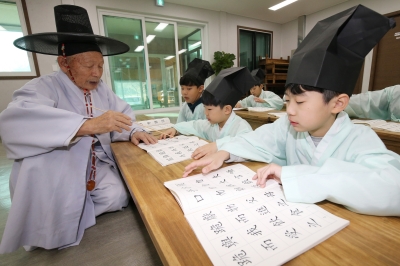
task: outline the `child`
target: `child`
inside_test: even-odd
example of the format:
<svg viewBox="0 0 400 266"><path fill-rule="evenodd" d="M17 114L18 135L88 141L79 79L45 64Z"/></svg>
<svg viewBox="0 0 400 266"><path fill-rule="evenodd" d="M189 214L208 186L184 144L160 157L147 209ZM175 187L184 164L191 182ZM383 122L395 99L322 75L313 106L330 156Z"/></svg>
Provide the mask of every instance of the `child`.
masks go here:
<svg viewBox="0 0 400 266"><path fill-rule="evenodd" d="M400 122L400 85L396 85L394 86L388 87L382 90L374 91L370 91L363 93L351 96L349 104L344 111L351 117L377 119L388 120Z"/></svg>
<svg viewBox="0 0 400 266"><path fill-rule="evenodd" d="M178 123L172 128L166 131L161 137L173 136L178 132L187 135L194 135L213 142L195 150L192 155L193 159L198 159L208 154L215 153L219 147L231 137L236 136L243 133L252 131L251 126L244 120L232 111L234 105L240 97L240 96L248 91L247 85L254 82L248 69L244 67L236 67L222 70L219 74L210 84L204 92L202 97L205 108L205 112L206 120L198 120Z"/></svg>
<svg viewBox="0 0 400 266"><path fill-rule="evenodd" d="M359 5L319 22L298 47L290 63L286 87L287 117L280 118L275 123L265 125L252 132L243 134L222 145L218 152L187 165L183 176L187 176L192 170L199 166L205 166L202 171L206 173L221 166L225 160L240 161L244 158L252 160L266 162L270 164L258 170L254 178L259 186L264 187L267 179L273 178L282 184L286 199L293 202L314 203L327 200L340 204L353 211L365 214L396 216L400 216L400 156L388 150L374 132L369 127L353 124L344 110L357 80L364 58L367 54L393 25L387 18L363 6Z"/></svg>
<svg viewBox="0 0 400 266"><path fill-rule="evenodd" d="M185 100L179 113L178 117L177 122L183 122L200 119L205 119L204 108L202 102L201 96L203 92L205 80L209 77L214 74L214 73L209 62L201 59L195 58L191 63L190 61L188 68L184 74L180 79L181 91L182 96Z"/></svg>
<svg viewBox="0 0 400 266"><path fill-rule="evenodd" d="M265 76L265 72L261 69L256 69L251 72L251 74L256 81L256 85L251 88L250 91L251 95L244 99L238 102L235 107L237 108L246 107L266 107L273 108L277 110L281 110L284 104L282 98L270 91L263 91L263 83Z"/></svg>

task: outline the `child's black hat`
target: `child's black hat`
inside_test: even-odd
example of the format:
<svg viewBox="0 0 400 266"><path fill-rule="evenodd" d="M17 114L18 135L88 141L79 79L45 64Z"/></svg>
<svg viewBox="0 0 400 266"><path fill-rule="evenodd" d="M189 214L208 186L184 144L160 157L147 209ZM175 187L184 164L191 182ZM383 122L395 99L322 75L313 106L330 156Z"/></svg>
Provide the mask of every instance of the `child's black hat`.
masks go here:
<svg viewBox="0 0 400 266"><path fill-rule="evenodd" d="M265 83L264 82L265 76L265 72L260 68L256 68L258 69L254 69L251 73L251 74L255 80L257 84Z"/></svg>
<svg viewBox="0 0 400 266"><path fill-rule="evenodd" d="M196 77L203 82L201 83L204 84L205 80L209 77L214 74L214 72L209 62L201 59L196 58L190 62L186 71L183 75L190 75Z"/></svg>
<svg viewBox="0 0 400 266"><path fill-rule="evenodd" d="M207 87L206 90L214 96L218 100L227 105L235 106L238 101L254 86L257 85L255 81L247 67L232 67L234 68L223 69Z"/></svg>
<svg viewBox="0 0 400 266"><path fill-rule="evenodd" d="M361 5L358 5L319 22L316 25L306 37L296 50L290 62L286 84L292 83L311 86L329 90L341 92L351 95L354 89L357 80L365 57L370 51L389 30L395 26L395 21L380 14Z"/></svg>

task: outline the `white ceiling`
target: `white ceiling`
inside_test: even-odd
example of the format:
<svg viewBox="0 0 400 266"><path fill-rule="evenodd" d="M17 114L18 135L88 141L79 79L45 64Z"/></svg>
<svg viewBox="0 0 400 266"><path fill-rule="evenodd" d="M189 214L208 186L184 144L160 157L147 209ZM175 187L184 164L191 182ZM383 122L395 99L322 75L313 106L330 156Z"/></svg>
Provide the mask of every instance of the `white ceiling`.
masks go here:
<svg viewBox="0 0 400 266"><path fill-rule="evenodd" d="M299 0L281 9L274 11L269 10L268 8L283 1L284 0L165 0L165 3L177 4L187 6L206 9L216 11L221 11L236 15L272 22L280 24L283 24L296 19L300 16L304 15L308 15L339 4L350 0Z"/></svg>

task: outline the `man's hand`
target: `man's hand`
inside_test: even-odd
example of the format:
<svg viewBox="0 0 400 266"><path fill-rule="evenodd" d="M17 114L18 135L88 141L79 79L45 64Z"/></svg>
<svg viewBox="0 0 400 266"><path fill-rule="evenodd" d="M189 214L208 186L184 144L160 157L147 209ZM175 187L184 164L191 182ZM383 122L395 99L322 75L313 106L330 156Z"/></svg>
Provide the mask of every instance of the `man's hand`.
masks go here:
<svg viewBox="0 0 400 266"><path fill-rule="evenodd" d="M257 185L263 188L265 187L267 179L274 179L279 183L281 183L281 176L282 166L277 165L277 164L272 163L268 165L257 170L257 172L252 179L257 181Z"/></svg>
<svg viewBox="0 0 400 266"><path fill-rule="evenodd" d="M156 138L152 135L142 131L138 131L133 134L132 134L131 138L131 142L137 145L142 141L147 145L150 144L154 144L158 142L157 138Z"/></svg>
<svg viewBox="0 0 400 266"><path fill-rule="evenodd" d="M76 136L80 136L96 134L101 134L116 131L120 133L124 130L130 131L130 127L132 124L131 118L123 113L112 111L108 111L103 114L97 117L89 119L85 122L81 126L76 135Z"/></svg>
<svg viewBox="0 0 400 266"><path fill-rule="evenodd" d="M235 106L235 108L242 108L242 105L238 102Z"/></svg>
<svg viewBox="0 0 400 266"><path fill-rule="evenodd" d="M176 135L177 131L175 128L172 128L168 129L164 131L161 131L164 133L160 135L159 138L160 139L165 139L169 137L174 137Z"/></svg>
<svg viewBox="0 0 400 266"><path fill-rule="evenodd" d="M266 101L261 98L257 97L254 97L254 101L260 103L266 103Z"/></svg>
<svg viewBox="0 0 400 266"><path fill-rule="evenodd" d="M195 161L186 166L183 175L183 177L187 177L190 173L198 167L205 166L202 170L202 173L206 174L215 169L220 168L225 160L229 159L230 155L227 151L223 151L221 150L216 153L212 154L201 159L197 161Z"/></svg>
<svg viewBox="0 0 400 266"><path fill-rule="evenodd" d="M202 146L198 148L192 153L191 157L196 160L201 158L207 155L210 155L215 153L218 151L217 147L216 142L213 142Z"/></svg>

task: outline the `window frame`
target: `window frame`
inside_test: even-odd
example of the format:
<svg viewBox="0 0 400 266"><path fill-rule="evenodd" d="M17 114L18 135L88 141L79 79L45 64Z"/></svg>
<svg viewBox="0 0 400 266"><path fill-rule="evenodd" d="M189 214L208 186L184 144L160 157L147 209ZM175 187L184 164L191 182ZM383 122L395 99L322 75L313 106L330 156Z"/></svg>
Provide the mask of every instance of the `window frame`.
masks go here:
<svg viewBox="0 0 400 266"><path fill-rule="evenodd" d="M237 65L240 66L240 30L252 31L253 32L258 32L271 35L270 46L270 54L272 59L273 49L273 31L260 29L253 28L242 26L237 26Z"/></svg>
<svg viewBox="0 0 400 266"><path fill-rule="evenodd" d="M29 63L31 68L31 72L0 72L0 80L8 80L13 79L11 80L30 79L35 78L40 76L37 58L36 53L27 52ZM21 25L22 31L24 36L32 34L30 24L29 18L27 10L26 1L24 0L1 0L4 2L8 2L17 4L17 8Z"/></svg>

